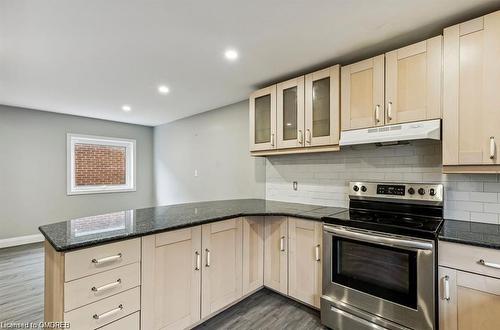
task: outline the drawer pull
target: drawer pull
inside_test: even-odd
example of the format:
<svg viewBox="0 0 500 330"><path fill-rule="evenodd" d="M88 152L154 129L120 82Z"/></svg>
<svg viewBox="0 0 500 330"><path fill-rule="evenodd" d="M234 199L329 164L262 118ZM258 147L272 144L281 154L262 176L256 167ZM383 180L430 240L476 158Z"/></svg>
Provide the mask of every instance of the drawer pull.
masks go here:
<svg viewBox="0 0 500 330"><path fill-rule="evenodd" d="M206 262L205 267L210 267L210 250L208 249L206 249Z"/></svg>
<svg viewBox="0 0 500 330"><path fill-rule="evenodd" d="M449 280L449 276L446 275L444 278L444 299L448 301L450 300L450 291Z"/></svg>
<svg viewBox="0 0 500 330"><path fill-rule="evenodd" d="M500 264L492 263L484 261L486 260L480 259L479 261L479 265L480 264L484 266L493 268L498 269L500 269Z"/></svg>
<svg viewBox="0 0 500 330"><path fill-rule="evenodd" d="M121 279L119 279L116 281L99 287L95 287L95 286L90 289L94 292L96 292L105 291L113 288L120 285L121 283Z"/></svg>
<svg viewBox="0 0 500 330"><path fill-rule="evenodd" d="M490 157L488 158L493 159L495 158L495 138L496 137L492 136L490 138Z"/></svg>
<svg viewBox="0 0 500 330"><path fill-rule="evenodd" d="M320 244L318 244L315 248L315 257L316 261L320 261Z"/></svg>
<svg viewBox="0 0 500 330"><path fill-rule="evenodd" d="M201 258L200 254L197 250L195 253L196 257L196 264L195 269L196 271L200 270Z"/></svg>
<svg viewBox="0 0 500 330"><path fill-rule="evenodd" d="M123 310L123 305L121 304L116 308L111 310L103 313L99 315L98 314L94 314L93 317L95 320L99 320L99 319L108 317L113 315Z"/></svg>
<svg viewBox="0 0 500 330"><path fill-rule="evenodd" d="M285 236L281 236L283 237L280 237L280 251L283 251L281 252L285 251L284 240L285 240Z"/></svg>
<svg viewBox="0 0 500 330"><path fill-rule="evenodd" d="M95 259L95 258L90 261L95 264L99 264L106 263L118 260L122 258L122 255L123 254L119 253L116 255L110 256L98 259Z"/></svg>

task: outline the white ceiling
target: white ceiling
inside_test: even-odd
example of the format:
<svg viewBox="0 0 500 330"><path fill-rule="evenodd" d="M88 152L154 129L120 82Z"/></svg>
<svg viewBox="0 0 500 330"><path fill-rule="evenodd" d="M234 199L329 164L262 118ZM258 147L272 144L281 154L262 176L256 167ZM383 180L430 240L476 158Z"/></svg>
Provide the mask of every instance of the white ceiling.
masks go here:
<svg viewBox="0 0 500 330"><path fill-rule="evenodd" d="M498 8L499 0L242 0L162 0L0 0L0 104L10 105L146 125L158 125L245 99L257 87L339 61L343 63L435 35L445 26ZM227 46L239 50L240 58L232 64L222 56ZM167 96L159 95L156 90L158 84L167 84L171 91ZM123 104L132 105L132 112L126 113L120 109Z"/></svg>

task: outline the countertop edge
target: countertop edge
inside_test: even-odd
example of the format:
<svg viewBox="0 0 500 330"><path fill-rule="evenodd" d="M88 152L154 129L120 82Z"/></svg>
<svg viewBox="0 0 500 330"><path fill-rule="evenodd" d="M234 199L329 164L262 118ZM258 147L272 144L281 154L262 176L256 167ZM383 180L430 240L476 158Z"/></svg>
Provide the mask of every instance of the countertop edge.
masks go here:
<svg viewBox="0 0 500 330"><path fill-rule="evenodd" d="M259 216L279 216L296 217L313 221L323 221L324 216L312 216L307 214L282 212L266 212L262 213L258 212L243 212L215 218L209 218L192 223L188 223L184 225L179 225L166 228L161 228L142 233L133 234L113 237L108 237L100 239L96 239L90 242L74 243L63 247L56 244L45 231L44 227L51 225L43 225L38 227L39 230L45 238L57 252L64 252L64 253L100 245L146 236L186 228L192 227L209 223L242 217ZM346 209L344 209L334 214L342 212Z"/></svg>

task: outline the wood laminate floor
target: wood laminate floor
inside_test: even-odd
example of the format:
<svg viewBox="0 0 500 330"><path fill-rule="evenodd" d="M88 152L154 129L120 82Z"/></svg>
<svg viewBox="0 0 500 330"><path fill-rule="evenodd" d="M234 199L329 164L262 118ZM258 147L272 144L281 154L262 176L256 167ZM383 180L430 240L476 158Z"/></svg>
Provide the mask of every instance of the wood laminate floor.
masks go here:
<svg viewBox="0 0 500 330"><path fill-rule="evenodd" d="M0 249L0 322L39 322L43 320L44 264L44 252L42 243L38 243L17 247ZM196 328L197 330L216 329L242 329L325 329L320 322L319 312L269 290L263 289L214 317Z"/></svg>
<svg viewBox="0 0 500 330"><path fill-rule="evenodd" d="M16 247L0 249L0 322L38 322L43 321L44 266L44 251L42 243L37 243Z"/></svg>

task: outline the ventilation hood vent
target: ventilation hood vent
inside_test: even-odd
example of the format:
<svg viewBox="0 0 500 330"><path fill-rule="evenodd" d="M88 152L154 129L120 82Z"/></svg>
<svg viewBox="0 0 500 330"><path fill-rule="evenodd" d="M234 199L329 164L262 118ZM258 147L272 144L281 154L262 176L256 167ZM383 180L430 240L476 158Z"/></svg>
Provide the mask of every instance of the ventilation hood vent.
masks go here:
<svg viewBox="0 0 500 330"><path fill-rule="evenodd" d="M406 141L424 139L441 140L441 122L439 118L435 120L433 120L385 126L372 128L360 129L341 132L340 145L341 146L376 143L382 145L395 144L402 141Z"/></svg>

